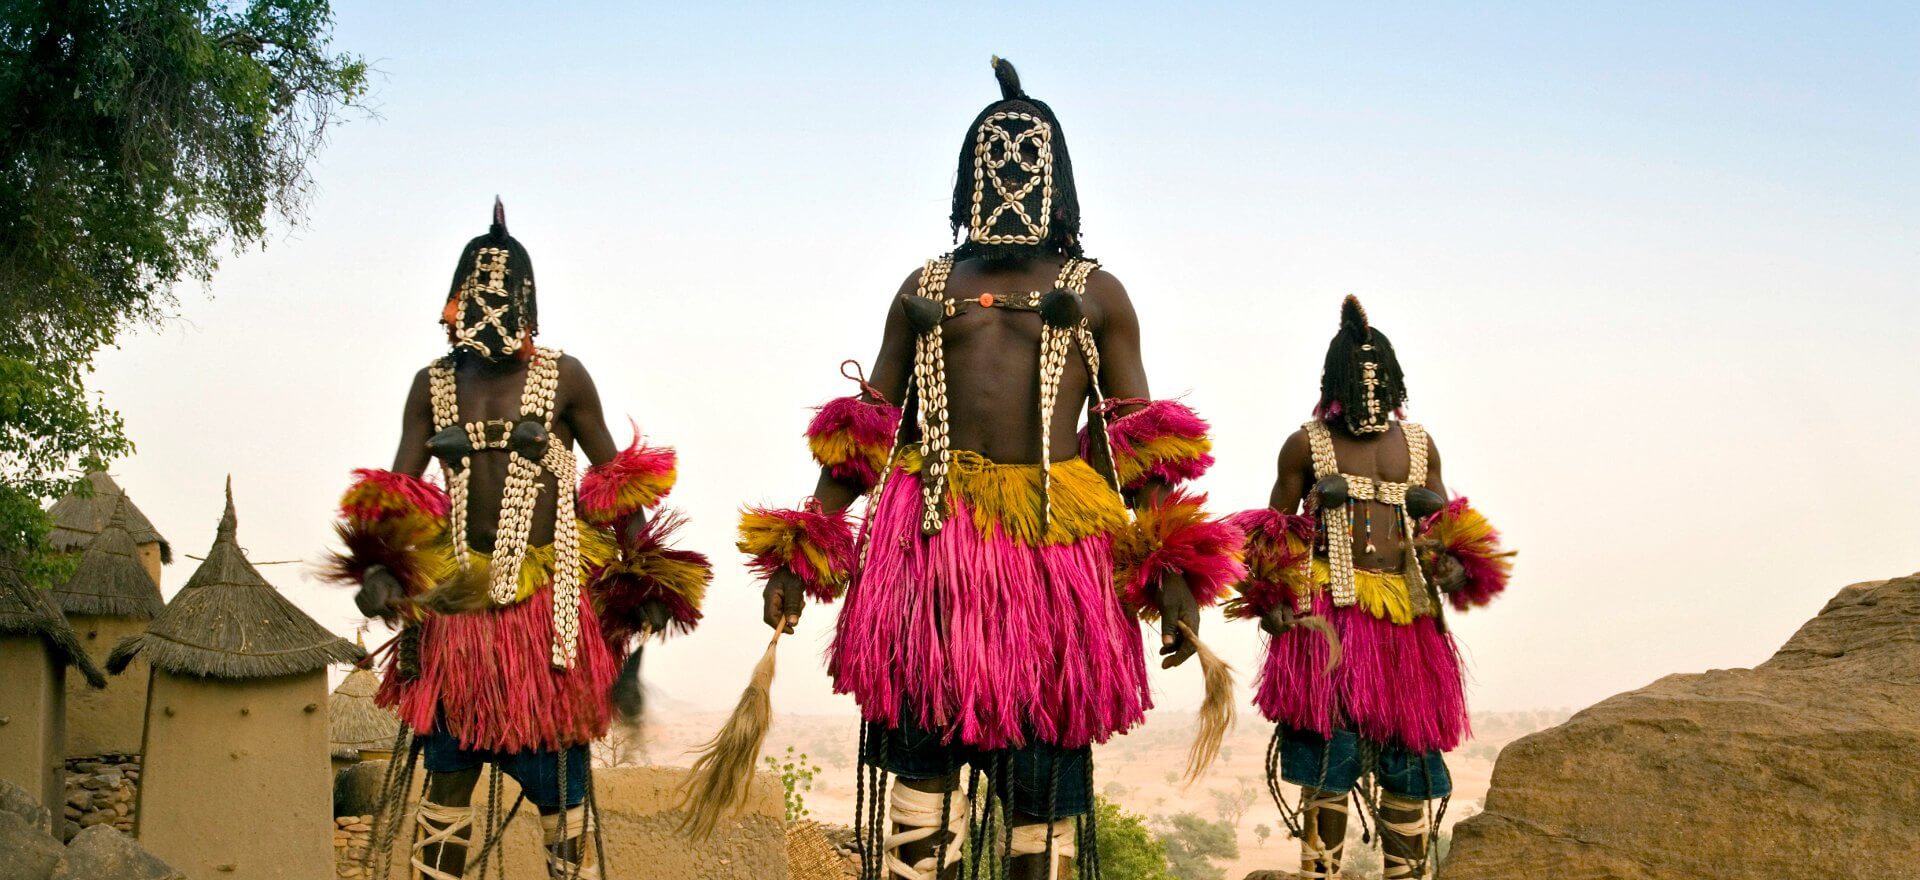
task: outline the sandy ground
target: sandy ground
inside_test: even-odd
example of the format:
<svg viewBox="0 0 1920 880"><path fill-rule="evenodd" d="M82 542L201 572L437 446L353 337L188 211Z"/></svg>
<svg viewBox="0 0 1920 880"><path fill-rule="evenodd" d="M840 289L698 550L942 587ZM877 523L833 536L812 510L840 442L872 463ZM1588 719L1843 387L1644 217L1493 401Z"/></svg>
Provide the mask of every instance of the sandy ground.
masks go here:
<svg viewBox="0 0 1920 880"><path fill-rule="evenodd" d="M1231 879L1256 870L1297 866L1297 845L1287 837L1278 811L1266 793L1263 761L1271 726L1245 711L1210 774L1189 787L1179 782L1193 728L1191 713L1154 712L1143 726L1096 749L1096 784L1103 795L1151 821L1189 811L1210 820L1225 818L1236 807L1245 811L1237 821L1240 858L1217 862ZM803 798L812 818L832 824L852 823L856 719L850 716L780 715L776 719L763 754L784 759L790 747L820 769ZM1475 738L1448 756L1456 791L1445 822L1446 826L1479 810L1499 748L1517 737L1565 720L1565 711L1536 711L1475 714ZM683 766L691 760L689 754L724 722L724 713L686 711L658 704L640 743L619 743L621 761ZM1263 841L1256 829L1263 826L1270 832Z"/></svg>

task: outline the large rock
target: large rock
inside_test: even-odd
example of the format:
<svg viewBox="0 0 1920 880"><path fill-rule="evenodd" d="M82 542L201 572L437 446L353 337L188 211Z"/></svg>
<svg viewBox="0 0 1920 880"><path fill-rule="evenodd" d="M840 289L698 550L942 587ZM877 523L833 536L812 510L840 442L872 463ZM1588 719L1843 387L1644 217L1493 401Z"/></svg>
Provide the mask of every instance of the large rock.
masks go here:
<svg viewBox="0 0 1920 880"><path fill-rule="evenodd" d="M1503 880L1547 876L1562 880L1780 880L1803 877L1908 880L1920 877L1920 575L1844 588L1773 657L1758 667L1669 676L1641 689L1611 697L1554 728L1515 741L1499 755L1484 811L1457 826L1444 880Z"/></svg>
<svg viewBox="0 0 1920 880"><path fill-rule="evenodd" d="M335 777L333 792L333 813L334 817L371 815L378 812L389 767L389 760L372 760L349 765L338 772Z"/></svg>
<svg viewBox="0 0 1920 880"><path fill-rule="evenodd" d="M50 833L52 828L50 811L30 793L20 786L8 780L0 780L0 813L7 813L18 817L27 825Z"/></svg>
<svg viewBox="0 0 1920 880"><path fill-rule="evenodd" d="M49 880L186 880L185 875L144 850L132 840L113 828L104 825L86 828L75 836L53 870Z"/></svg>
<svg viewBox="0 0 1920 880"><path fill-rule="evenodd" d="M0 811L0 880L47 880L63 853L60 843L46 831L29 824L13 812Z"/></svg>

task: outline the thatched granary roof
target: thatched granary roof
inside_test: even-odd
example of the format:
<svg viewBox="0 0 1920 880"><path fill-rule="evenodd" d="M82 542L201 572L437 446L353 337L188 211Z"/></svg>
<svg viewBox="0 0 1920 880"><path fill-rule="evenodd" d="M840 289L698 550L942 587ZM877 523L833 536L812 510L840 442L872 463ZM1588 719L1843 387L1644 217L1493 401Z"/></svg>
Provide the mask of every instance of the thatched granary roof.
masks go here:
<svg viewBox="0 0 1920 880"><path fill-rule="evenodd" d="M333 692L329 702L330 744L335 757L344 760L357 760L359 750L382 750L392 748L399 729L399 720L392 711L375 705L374 697L380 683L376 674L368 669L356 667Z"/></svg>
<svg viewBox="0 0 1920 880"><path fill-rule="evenodd" d="M86 475L93 491L86 497L74 492L61 498L48 510L55 524L49 535L49 540L56 550L67 551L82 550L107 527L120 500L126 498L126 492L105 472L94 472ZM170 544L131 500L126 500L125 527L135 545L157 542L163 563L169 564L173 561Z"/></svg>
<svg viewBox="0 0 1920 880"><path fill-rule="evenodd" d="M125 638L109 655L108 670L119 674L138 653L155 668L178 675L236 679L270 678L314 671L333 663L356 663L365 656L364 650L322 628L265 580L245 556L236 539L236 516L229 482L226 509L206 559L161 614L150 623L146 632Z"/></svg>
<svg viewBox="0 0 1920 880"><path fill-rule="evenodd" d="M164 609L161 592L138 557L135 543L126 526L127 513L131 506L124 496L119 496L109 522L87 546L72 576L64 583L50 592L50 597L65 613L152 619Z"/></svg>
<svg viewBox="0 0 1920 880"><path fill-rule="evenodd" d="M0 635L31 635L45 638L61 661L79 669L93 688L106 686L104 674L88 656L57 606L52 603L42 591L25 582L10 560L0 560Z"/></svg>

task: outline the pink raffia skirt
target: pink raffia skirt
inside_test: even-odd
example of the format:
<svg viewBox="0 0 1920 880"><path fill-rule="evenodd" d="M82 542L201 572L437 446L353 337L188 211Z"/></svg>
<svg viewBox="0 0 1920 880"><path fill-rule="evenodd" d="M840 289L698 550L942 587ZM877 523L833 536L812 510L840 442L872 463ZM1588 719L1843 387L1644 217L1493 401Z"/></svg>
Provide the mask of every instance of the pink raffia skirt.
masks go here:
<svg viewBox="0 0 1920 880"><path fill-rule="evenodd" d="M1015 748L1036 740L1072 749L1102 741L1140 722L1150 704L1139 624L1123 609L1112 585L1111 527L1125 519L1124 507L1100 477L1078 459L1053 465L1054 520L1043 536L1034 534L1040 500L1037 466L997 465L974 456L959 458L951 475L945 526L931 538L921 533L921 483L906 469L895 470L870 513L865 562L848 590L828 659L837 692L854 695L867 721L898 728L906 711L924 729L945 731L950 741L981 749Z"/></svg>
<svg viewBox="0 0 1920 880"><path fill-rule="evenodd" d="M1259 677L1255 702L1266 718L1287 727L1329 735L1334 728L1352 729L1365 738L1417 752L1451 750L1470 734L1460 655L1452 638L1433 617L1415 617L1401 624L1369 612L1362 604L1336 609L1323 589L1314 597L1314 613L1325 617L1339 634L1344 658L1331 672L1324 672L1329 649L1321 633L1296 626L1269 641L1267 656Z"/></svg>
<svg viewBox="0 0 1920 880"><path fill-rule="evenodd" d="M606 733L611 719L610 689L622 659L603 637L590 600L582 590L578 647L572 668L560 671L551 664L553 591L550 582L524 601L497 609L429 617L422 625L419 677L407 681L394 668L399 656L390 659L376 703L394 709L402 722L421 735L440 727L464 748L504 752L555 751L593 741Z"/></svg>

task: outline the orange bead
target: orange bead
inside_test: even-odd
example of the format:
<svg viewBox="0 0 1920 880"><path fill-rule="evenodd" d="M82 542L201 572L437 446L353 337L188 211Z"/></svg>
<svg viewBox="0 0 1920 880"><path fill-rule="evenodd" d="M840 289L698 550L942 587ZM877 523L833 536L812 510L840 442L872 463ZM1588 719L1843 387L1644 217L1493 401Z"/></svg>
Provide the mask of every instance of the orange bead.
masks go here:
<svg viewBox="0 0 1920 880"><path fill-rule="evenodd" d="M979 302L982 307L989 308L993 307L995 300L994 295L990 293L982 293L979 298Z"/></svg>

